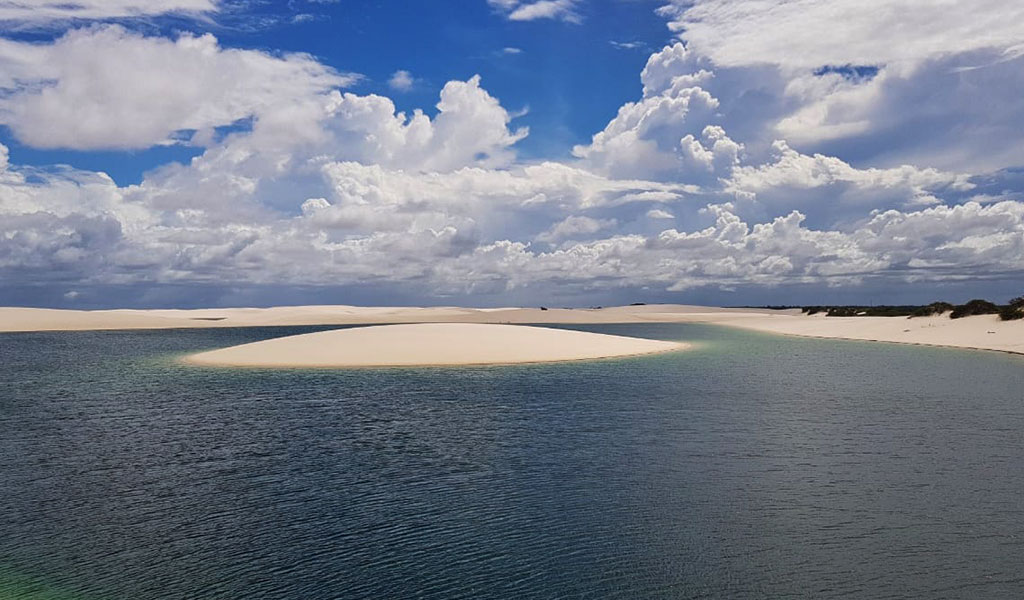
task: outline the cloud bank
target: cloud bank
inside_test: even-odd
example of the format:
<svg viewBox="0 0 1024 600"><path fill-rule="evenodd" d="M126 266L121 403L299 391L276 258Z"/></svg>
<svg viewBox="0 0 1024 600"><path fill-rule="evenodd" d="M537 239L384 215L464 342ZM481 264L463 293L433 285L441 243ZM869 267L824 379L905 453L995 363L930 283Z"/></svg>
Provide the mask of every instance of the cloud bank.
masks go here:
<svg viewBox="0 0 1024 600"><path fill-rule="evenodd" d="M308 56L223 48L212 35L147 36L112 25L72 29L49 42L0 41L0 119L24 145L40 148L145 148L160 144L191 144L204 150L187 164L171 163L150 172L139 185L119 186L104 173L13 165L0 145L0 277L17 289L37 289L41 303L84 303L92 290L334 288L401 291L408 298L466 297L495 301L521 293L543 298L616 298L626 294L681 300L700 290L798 289L816 291L920 288L922 302L945 287L966 284L1010 291L1024 276L1024 205L1018 168L1020 108L1016 98L1017 22L953 9L933 23L944 3L924 3L914 15L904 14L910 3L887 0L877 13L861 14L848 3L707 1L674 5L661 11L683 39L652 54L637 81L642 91L565 160L522 160L516 144L530 134L476 76L447 82L438 92L435 112L400 112L389 97L347 91L358 79ZM574 18L575 3L488 0L505 19ZM985 81L990 106L977 106L968 89ZM878 44L892 38L888 23L903 18L902 44ZM390 85L399 92L412 85L412 75L398 70ZM778 44L772 30L792 33L795 51ZM798 33L816 27L832 35L812 38ZM850 41L820 48L820 39ZM955 39L942 33L946 25L960 33Z"/></svg>

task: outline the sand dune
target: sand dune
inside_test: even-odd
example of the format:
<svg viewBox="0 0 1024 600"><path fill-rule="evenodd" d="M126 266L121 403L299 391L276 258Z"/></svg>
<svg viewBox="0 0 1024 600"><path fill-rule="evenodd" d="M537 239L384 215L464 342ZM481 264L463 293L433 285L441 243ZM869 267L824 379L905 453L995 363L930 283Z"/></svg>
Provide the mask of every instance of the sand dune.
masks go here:
<svg viewBox="0 0 1024 600"><path fill-rule="evenodd" d="M107 310L87 311L0 307L0 332L63 330L144 329L309 325L445 322L511 323L618 323L691 320L718 315L760 315L765 311L674 305L631 306L590 309L489 308L485 309L450 307L361 307L337 305L333 306L294 306L263 308L236 308L181 310Z"/></svg>
<svg viewBox="0 0 1024 600"><path fill-rule="evenodd" d="M1024 354L1024 321L1004 322L993 316L982 316L953 320L945 316L925 318L852 317L846 318L802 315L799 310L734 309L681 305L648 305L582 309L497 308L485 309L450 307L360 307L339 305L335 306L314 306L180 310L124 310L80 311L22 308L0 308L0 332L62 330L129 329L412 323L472 323L519 324L570 323L585 324L655 322L699 322L733 326L773 333L813 337L856 339L994 350Z"/></svg>
<svg viewBox="0 0 1024 600"><path fill-rule="evenodd" d="M773 333L806 337L832 338L991 350L1024 354L1024 321L1001 321L996 315L984 315L951 320L947 315L921 318L889 317L826 317L822 315L806 316L780 315L776 314L738 318L719 318L712 322Z"/></svg>
<svg viewBox="0 0 1024 600"><path fill-rule="evenodd" d="M186 362L205 365L259 367L331 367L499 364L595 359L662 352L682 349L686 345L678 343L541 327L469 323L431 323L358 327L277 338L188 356Z"/></svg>

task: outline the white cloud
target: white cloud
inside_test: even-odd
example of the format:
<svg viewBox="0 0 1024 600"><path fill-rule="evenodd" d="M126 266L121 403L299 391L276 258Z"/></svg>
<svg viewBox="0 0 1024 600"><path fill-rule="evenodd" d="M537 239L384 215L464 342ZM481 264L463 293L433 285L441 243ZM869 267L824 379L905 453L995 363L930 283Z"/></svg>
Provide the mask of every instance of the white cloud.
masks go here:
<svg viewBox="0 0 1024 600"><path fill-rule="evenodd" d="M207 149L186 165L168 164L148 174L140 185L118 187L107 175L64 169L36 169L10 165L6 148L0 145L0 278L7 284L54 286L57 295L109 285L257 286L398 286L414 294L498 293L527 288L578 294L630 288L679 291L700 287L891 284L1018 277L1024 272L1024 205L1007 178L969 176L970 168L933 168L968 154L1013 159L1014 139L1004 124L1021 119L1013 85L1017 59L990 49L930 56L930 38L912 25L908 49L863 49L892 56L874 77L815 72L785 50L764 46L764 64L739 63L730 45L763 44L758 39L705 41L670 46L652 55L640 77L644 89L566 163L519 161L515 145L528 133L476 77L444 85L434 115L398 112L391 98L338 91L353 80L306 56L223 49L211 36L145 37L113 26L73 31L53 43L0 42L0 87L12 90L0 99L0 118L25 143L47 147L143 147L180 138L184 129ZM507 18L568 18L555 5L572 10L572 2L490 1ZM826 9L806 4L810 17L768 0L769 15L808 20ZM213 128L249 118L252 126L214 135ZM927 139L955 152L920 155ZM981 140L991 130L1005 134L980 153ZM693 10L725 10L723 3L698 1ZM977 102L970 89L985 89L990 103ZM976 31L974 46L1000 35ZM969 132L939 125L962 122ZM701 27L719 26L710 13Z"/></svg>
<svg viewBox="0 0 1024 600"><path fill-rule="evenodd" d="M20 141L33 147L87 149L110 148L143 148L172 141L179 130L206 130L277 110L283 110L311 96L353 83L355 77L338 73L301 53L276 57L262 52L221 48L212 35L193 36L186 33L174 40L137 35L117 26L74 30L51 43L37 44L0 40L0 86L11 90L0 99L0 121L9 126Z"/></svg>
<svg viewBox="0 0 1024 600"><path fill-rule="evenodd" d="M697 76L702 69L710 75L701 85L721 101L723 118L719 124L756 155L773 139L783 138L800 151L833 154L859 165L892 166L908 163L945 169L989 171L1018 165L1024 131L1019 127L1024 111L1014 97L1023 85L1024 4L990 0L968 3L943 0L878 0L869 7L855 0L820 2L813 0L677 0L662 10L687 46L672 56L662 51L660 64L647 64L656 85L666 85L662 77ZM985 102L977 102L978 90L984 90Z"/></svg>
<svg viewBox="0 0 1024 600"><path fill-rule="evenodd" d="M808 155L797 152L782 141L776 141L772 160L757 166L744 165L734 169L730 178L724 181L724 189L734 195L738 213L760 219L787 210L800 210L816 227L849 228L869 217L872 211L894 209L904 210L942 204L942 196L959 195L974 188L966 175L904 165L887 169L858 169L837 158L819 154Z"/></svg>
<svg viewBox="0 0 1024 600"><path fill-rule="evenodd" d="M295 211L256 210L252 202L271 173L250 176L257 184L229 189L221 179L214 188L228 193L230 210L220 213L212 203L181 203L185 183L202 186L203 170L190 179L148 180L143 186L119 188L107 177L78 172L55 174L6 168L0 172L0 273L9 282L59 285L60 295L70 287L137 284L228 285L400 285L416 293L498 293L524 287L556 287L570 294L636 287L677 291L706 286L816 284L855 285L867 282L947 281L995 273L1024 272L1024 203L1015 201L870 212L866 220L845 231L809 227L804 213L791 210L763 220L747 220L732 204L711 204L697 214L686 195L672 195L664 184L617 181L555 163L503 170L465 168L447 173L416 173L351 162L331 162L320 165L322 196L293 195ZM814 165L809 173L792 165L748 174L748 184L756 177L762 187L868 177L886 184L901 179L896 173L854 173L842 165ZM647 207L647 222L675 218L677 228L630 234L617 233L634 202ZM548 252L532 247L530 239L560 244ZM927 175L904 174L911 181Z"/></svg>
<svg viewBox="0 0 1024 600"><path fill-rule="evenodd" d="M550 242L556 242L568 239L576 239L582 237L592 237L595 233L615 227L618 223L613 219L596 219L581 215L569 217L555 224L546 231L537 236L537 241Z"/></svg>
<svg viewBox="0 0 1024 600"><path fill-rule="evenodd" d="M333 156L373 164L423 170L450 170L470 165L502 166L509 163L515 155L509 148L528 134L528 128L509 129L512 116L480 84L479 75L464 81L450 81L442 89L437 107L438 115L432 120L418 109L411 116L396 112L391 100L379 96L335 95L326 108L326 118L322 123L336 145Z"/></svg>
<svg viewBox="0 0 1024 600"><path fill-rule="evenodd" d="M626 235L562 246L551 252L532 253L527 245L507 241L479 247L474 253L461 256L458 263L474 263L474 273L503 281L511 288L543 282L561 285L571 284L592 292L608 288L649 286L678 291L705 286L810 284L860 284L867 280L898 282L951 280L961 276L957 271L967 265L982 269L1024 269L1022 227L1024 223L1024 204L1014 203L985 208L970 203L961 207L943 207L908 213L893 211L880 216L863 228L847 234L804 228L802 215L796 212L751 226L721 205L708 206L707 212L716 222L703 230L682 233L672 228L652 237ZM921 241L923 233L935 230L941 232Z"/></svg>
<svg viewBox="0 0 1024 600"><path fill-rule="evenodd" d="M812 69L827 65L878 65L896 62L916 62L948 54L990 49L1004 50L1019 47L1024 36L1024 4L999 0L976 0L972 2L941 0L876 0L869 5L859 0L698 0L686 0L662 9L693 50L712 59L717 66L739 66L755 64L772 64L790 68Z"/></svg>
<svg viewBox="0 0 1024 600"><path fill-rule="evenodd" d="M775 131L796 146L830 153L863 155L867 148L873 163L890 165L906 162L940 167L981 171L1018 166L1021 162L1019 149L1024 140L1024 130L1017 125L1024 121L1024 107L1019 101L1019 89L1024 86L1024 58L1005 60L996 53L975 52L955 55L922 62L912 68L892 66L884 68L869 82L841 82L824 92L808 97L800 108L776 123ZM793 86L814 76L808 75L795 81ZM984 90L984 101L979 101L979 90Z"/></svg>
<svg viewBox="0 0 1024 600"><path fill-rule="evenodd" d="M577 0L537 0L533 1L511 0L487 0L490 5L504 14L509 20L518 21L529 21L541 19L555 19L573 23L581 23L581 17L576 10Z"/></svg>
<svg viewBox="0 0 1024 600"><path fill-rule="evenodd" d="M703 183L727 176L738 160L743 147L729 138L724 129L711 123L717 119L718 100L699 85L699 79L678 76L673 78L666 89L655 92L654 88L645 86L646 94L641 100L623 105L616 116L603 130L594 135L590 144L576 146L572 151L587 167L611 176L674 180Z"/></svg>
<svg viewBox="0 0 1024 600"><path fill-rule="evenodd" d="M17 0L0 3L0 21L15 21L36 23L48 21L77 19L88 20L153 16L172 13L199 14L215 12L219 8L220 0L77 0L73 2L55 2L51 0Z"/></svg>
<svg viewBox="0 0 1024 600"><path fill-rule="evenodd" d="M818 154L811 156L802 154L790 148L785 141L776 141L775 146L777 157L775 161L758 167L745 166L737 168L731 180L732 185L750 191L759 191L775 187L813 188L840 183L850 183L862 187L880 187L885 188L904 187L911 191L920 203L931 203L935 198L919 199L928 195L925 189L947 185L960 192L972 189L967 176L943 172L931 168L921 169L907 165L891 169L857 169L837 158Z"/></svg>
<svg viewBox="0 0 1024 600"><path fill-rule="evenodd" d="M388 80L388 84L391 89L396 91L403 92L410 90L414 84L414 79L409 71L403 70L396 70Z"/></svg>
<svg viewBox="0 0 1024 600"><path fill-rule="evenodd" d="M567 237L571 227L573 233L582 233L586 224L610 225L614 220L583 218L579 212L613 210L626 204L664 202L678 200L678 194L669 193L671 186L641 181L608 180L585 171L554 163L545 163L507 170L465 168L447 173L418 173L388 170L376 165L364 165L352 162L331 162L320 167L329 188L324 199L306 200L302 213L323 223L332 223L331 230L362 231L390 230L405 228L411 231L449 226L472 229L485 239L499 239L514 233L514 237L528 239L540 234L546 241Z"/></svg>

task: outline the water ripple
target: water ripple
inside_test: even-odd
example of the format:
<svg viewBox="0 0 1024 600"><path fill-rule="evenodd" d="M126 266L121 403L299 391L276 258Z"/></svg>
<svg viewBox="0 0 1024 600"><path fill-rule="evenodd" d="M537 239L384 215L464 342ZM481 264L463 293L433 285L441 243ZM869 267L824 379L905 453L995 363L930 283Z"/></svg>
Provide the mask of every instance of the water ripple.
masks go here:
<svg viewBox="0 0 1024 600"><path fill-rule="evenodd" d="M1024 596L1021 551L1024 544L1024 402L1024 360L994 354L775 337L693 325L588 326L594 331L703 342L692 352L622 360L511 367L329 371L239 371L186 368L172 360L183 353L317 328L0 335L0 536L0 597L7 598L618 598L960 598Z"/></svg>

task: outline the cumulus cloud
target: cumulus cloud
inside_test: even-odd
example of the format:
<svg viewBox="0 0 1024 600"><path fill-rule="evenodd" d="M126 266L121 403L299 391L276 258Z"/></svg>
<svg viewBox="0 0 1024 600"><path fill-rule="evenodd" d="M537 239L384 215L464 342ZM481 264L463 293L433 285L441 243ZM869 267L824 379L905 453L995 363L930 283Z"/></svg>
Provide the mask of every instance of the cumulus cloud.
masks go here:
<svg viewBox="0 0 1024 600"><path fill-rule="evenodd" d="M603 130L594 135L590 145L578 145L572 150L575 156L584 160L587 166L600 172L620 177L679 178L683 171L706 171L701 157L694 157L689 147L694 140L692 131L701 132L713 116L718 103L716 99L699 87L681 87L662 95L627 104L620 108L617 115Z"/></svg>
<svg viewBox="0 0 1024 600"><path fill-rule="evenodd" d="M388 80L388 84L391 89L396 91L403 92L410 90L413 87L414 79L409 71L403 70L396 70Z"/></svg>
<svg viewBox="0 0 1024 600"><path fill-rule="evenodd" d="M416 173L384 169L378 165L364 165L352 162L332 162L321 167L328 189L326 198L307 201L302 213L323 223L331 222L334 230L372 231L376 228L413 231L451 226L474 231L484 239L500 239L515 231L515 237L529 238L536 234L548 241L570 237L568 227L598 224L609 226L614 220L578 219L579 213L614 209L629 204L648 205L677 198L672 186L636 180L610 180L585 171L554 163L546 163L505 170L465 168L447 173ZM552 221L562 221L561 229ZM579 227L571 233L584 233Z"/></svg>
<svg viewBox="0 0 1024 600"><path fill-rule="evenodd" d="M282 110L309 97L354 82L355 76L337 73L304 54L273 56L262 52L221 48L214 36L183 34L175 40L138 35L116 26L73 30L51 43L39 44L0 40L0 86L9 91L0 98L0 122L8 126L22 143L36 147L84 149L141 148L179 140L181 130L202 131L276 110Z"/></svg>
<svg viewBox="0 0 1024 600"><path fill-rule="evenodd" d="M859 187L906 187L912 194L916 203L933 203L938 201L926 192L927 187L949 186L957 190L968 190L973 187L967 176L947 173L934 169L921 169L907 165L892 169L857 169L837 158L818 154L811 156L800 153L790 148L786 142L781 140L775 142L776 161L756 167L748 166L737 168L730 182L738 188L754 191L780 187L816 188L842 182L855 184Z"/></svg>
<svg viewBox="0 0 1024 600"><path fill-rule="evenodd" d="M474 270L487 279L503 281L510 288L540 282L576 286L594 293L608 288L655 286L677 291L707 286L767 285L798 284L854 285L866 282L939 281L958 278L964 265L970 264L977 268L1021 271L1023 267L1021 234L1023 204L1011 203L987 208L974 204L904 213L893 211L879 215L866 226L850 233L813 230L803 225L804 216L796 212L751 226L729 211L728 205L710 205L705 211L715 218L713 226L685 233L671 228L654 236L624 235L563 246L549 252L534 252L526 244L504 241L482 246L454 261L464 267L474 261ZM906 238L908 234L937 230L941 232L922 242Z"/></svg>
<svg viewBox="0 0 1024 600"><path fill-rule="evenodd" d="M504 14L511 21L530 21L540 19L556 19L572 23L581 23L581 18L576 9L577 0L537 0L533 1L511 0L487 0L490 5Z"/></svg>
<svg viewBox="0 0 1024 600"><path fill-rule="evenodd" d="M816 2L812 0L698 0L694 2L678 0L661 10L686 45L690 65L681 60L663 61L672 77L684 72L695 73L698 61L715 80L704 87L721 101L724 127L754 151L779 136L801 151L834 154L861 165L892 166L908 163L947 169L994 170L1018 165L1021 107L1010 98L1023 84L1024 6L991 0L968 4L963 2L886 0L873 3L870 9L856 1ZM980 88L985 90L986 102L974 101ZM752 127L761 129L760 139L752 139Z"/></svg>
<svg viewBox="0 0 1024 600"><path fill-rule="evenodd" d="M873 210L914 208L942 203L941 197L967 192L975 187L967 175L914 167L909 165L886 169L858 169L837 158L818 154L808 156L790 148L786 141L775 141L773 159L759 166L740 166L734 169L730 178L724 181L724 189L735 196L737 207L751 215L762 218L786 209L800 209L817 227L841 227L864 218Z"/></svg>
<svg viewBox="0 0 1024 600"><path fill-rule="evenodd" d="M361 162L425 170L449 170L470 165L500 166L508 163L515 157L510 147L529 134L526 127L509 130L512 117L480 84L480 76L475 76L466 81L449 81L441 91L437 116L431 119L418 109L410 115L397 113L390 99L379 96L358 96L354 94L334 94L325 108L326 118L322 122L336 144L334 157L350 158Z"/></svg>
<svg viewBox="0 0 1024 600"><path fill-rule="evenodd" d="M788 68L813 69L826 65L878 65L896 62L916 62L942 55L988 49L1007 51L1019 47L1024 36L1024 5L996 0L979 0L969 3L944 0L877 0L869 6L857 0L833 0L826 2L811 0L677 0L662 10L693 50L712 59L718 66L739 66L755 64L773 64Z"/></svg>
<svg viewBox="0 0 1024 600"><path fill-rule="evenodd" d="M1024 58L1006 58L998 51L979 52L952 55L925 61L912 67L889 66L869 81L841 81L823 93L808 98L798 110L778 121L774 132L798 146L888 165L904 162L940 167L985 171L1020 165L1019 147L1024 140L1021 128L1014 126L1024 121L1024 107L1018 100L1018 91L1024 84ZM984 101L978 101L979 90L984 90ZM816 76L807 74L800 81Z"/></svg>
<svg viewBox="0 0 1024 600"><path fill-rule="evenodd" d="M260 184L237 187L231 210L221 214L208 204L180 206L159 196L175 188L168 181L121 188L104 176L72 171L57 174L6 167L0 174L0 273L9 281L70 287L139 283L191 285L311 285L334 284L373 286L388 282L422 294L505 293L510 290L553 286L568 293L600 293L615 289L648 288L679 291L708 286L820 284L856 285L868 282L947 281L971 274L1024 272L1024 202L1009 201L869 211L867 219L845 230L813 227L801 211L789 210L768 219L750 220L732 203L710 204L696 211L689 194L657 183L608 179L554 162L502 171L471 166L447 173L394 170L353 162L330 162L319 165L322 196L295 196L296 212L252 211L237 201L255 196ZM807 172L787 166L775 172L745 172L747 186L762 190L781 185L817 185L823 181L869 177L886 185L900 177L892 173L857 174L840 165L816 165ZM625 215L633 205L646 212L649 222L676 217L676 228L621 234L622 221L606 213ZM530 240L558 245L534 247ZM905 173L909 180L927 176Z"/></svg>
<svg viewBox="0 0 1024 600"><path fill-rule="evenodd" d="M119 187L106 175L63 168L38 169L9 164L7 149L0 145L0 280L21 285L52 286L55 296L111 285L350 286L399 288L419 297L452 294L503 294L527 288L570 295L637 289L677 292L704 287L847 286L1017 278L1024 276L1024 206L1013 170L978 175L977 170L1014 162L1014 136L988 141L990 152L976 152L984 137L1021 117L1013 83L1021 60L1006 45L1012 23L984 32L985 17L945 54L935 49L938 29L912 18L906 48L834 44L813 60L805 59L815 41L793 33L797 54L759 39L764 23L778 18L781 31L843 16L848 3L767 2L764 15L743 1L734 4L739 24L724 18L726 2L703 0L665 11L678 23L695 23L679 33L685 41L652 53L640 77L638 94L566 162L520 160L515 149L528 132L477 77L445 83L433 113L398 111L391 98L342 91L354 79L305 56L225 49L211 36L148 37L109 25L72 31L50 43L0 42L0 118L23 143L40 147L133 148L184 141L205 146L197 158L156 168L138 185ZM488 0L509 19L578 19L573 2ZM880 17L868 15L832 27L871 29ZM392 82L398 92L414 78L399 70ZM970 89L986 89L990 103L977 103ZM743 27L752 27L749 39L727 39ZM904 5L886 0L881 4L898 16ZM872 57L877 70L853 69ZM942 152L922 153L928 140ZM838 31L835 40L863 35ZM965 131L940 126L965 122ZM244 118L247 126L222 129Z"/></svg>
<svg viewBox="0 0 1024 600"><path fill-rule="evenodd" d="M743 145L732 140L720 125L715 124L719 119L720 100L703 87L712 74L704 70L693 70L693 64L682 45L678 44L652 55L641 77L644 87L643 97L638 101L625 104L603 130L594 135L589 145L577 145L572 151L587 167L612 176L687 181L703 185L728 176L743 152Z"/></svg>
<svg viewBox="0 0 1024 600"><path fill-rule="evenodd" d="M369 167L366 177L403 183L402 173L446 173L469 167L489 169L507 167L515 160L514 144L526 134L526 129L509 130L510 115L480 86L478 77L464 82L450 81L441 92L437 115L432 119L419 110L410 115L398 112L389 98L336 92L314 96L285 110L268 113L253 124L252 130L231 134L186 165L172 163L151 173L141 185L130 189L130 194L161 210L174 209L176 214L202 214L205 221L262 220L275 211L295 215L304 199L323 197L335 203L332 189L325 189L325 168L335 163ZM460 190L447 191L457 196Z"/></svg>
<svg viewBox="0 0 1024 600"><path fill-rule="evenodd" d="M537 241L550 242L556 242L567 239L574 239L582 237L592 237L595 233L615 227L618 223L613 219L596 219L582 215L575 215L567 218L555 224L551 228L537 236Z"/></svg>

